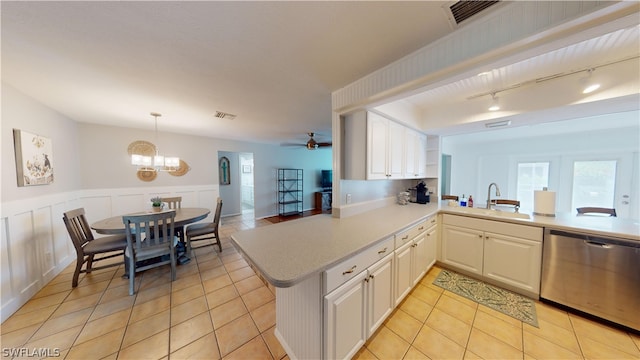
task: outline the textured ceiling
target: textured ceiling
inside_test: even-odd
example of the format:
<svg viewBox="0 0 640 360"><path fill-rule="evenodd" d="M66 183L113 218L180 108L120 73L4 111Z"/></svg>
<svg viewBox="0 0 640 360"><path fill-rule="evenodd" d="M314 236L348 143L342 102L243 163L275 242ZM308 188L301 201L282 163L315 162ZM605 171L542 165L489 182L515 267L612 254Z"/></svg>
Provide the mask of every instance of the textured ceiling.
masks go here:
<svg viewBox="0 0 640 360"><path fill-rule="evenodd" d="M443 7L452 1L390 2L359 1L355 2L66 2L2 2L2 80L75 121L153 130L152 111L162 113L158 126L163 131L271 143L307 142L307 132L316 132L316 141L328 141L331 135L331 93L396 60L425 46L453 31ZM497 91L501 100L517 102L513 94L527 97L525 91L533 80L584 69L638 56L639 28L635 26L521 60L485 69L490 75L458 80L401 100L426 117L442 118L446 114L453 114L461 123L482 120L477 114L485 113L486 94ZM213 117L217 110L237 115L233 120ZM500 91L522 83L528 83L519 90ZM638 78L638 70L625 75ZM442 126L427 124L430 129Z"/></svg>
<svg viewBox="0 0 640 360"><path fill-rule="evenodd" d="M63 114L79 122L102 123L128 127L153 128L152 110L164 114L159 121L159 130L263 142L306 141L306 132L316 132L318 142L331 134L331 92L342 87L452 31L441 5L445 2L117 2L2 2L2 79L6 82ZM217 119L213 115L217 110L237 115L235 120Z"/></svg>

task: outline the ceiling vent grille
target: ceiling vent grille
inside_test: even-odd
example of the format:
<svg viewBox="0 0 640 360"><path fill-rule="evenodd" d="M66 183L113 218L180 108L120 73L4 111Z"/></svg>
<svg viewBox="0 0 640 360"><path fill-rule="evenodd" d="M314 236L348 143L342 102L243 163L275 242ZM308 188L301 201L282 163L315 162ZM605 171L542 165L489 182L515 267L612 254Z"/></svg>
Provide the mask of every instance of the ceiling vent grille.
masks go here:
<svg viewBox="0 0 640 360"><path fill-rule="evenodd" d="M482 11L491 6L499 2L500 1L482 1L464 0L462 1L458 1L449 7L452 17L456 25L457 25Z"/></svg>
<svg viewBox="0 0 640 360"><path fill-rule="evenodd" d="M214 116L217 118L223 119L227 119L232 120L236 118L236 115L219 111L216 111Z"/></svg>

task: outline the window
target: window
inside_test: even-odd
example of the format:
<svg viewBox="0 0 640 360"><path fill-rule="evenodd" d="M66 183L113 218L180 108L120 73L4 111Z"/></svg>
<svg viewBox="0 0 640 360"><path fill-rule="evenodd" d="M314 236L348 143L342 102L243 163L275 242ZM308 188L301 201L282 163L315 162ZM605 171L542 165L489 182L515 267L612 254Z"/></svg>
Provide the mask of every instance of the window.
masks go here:
<svg viewBox="0 0 640 360"><path fill-rule="evenodd" d="M574 161L573 173L572 208L588 206L614 208L615 187L617 166L617 160L602 160L598 161Z"/></svg>
<svg viewBox="0 0 640 360"><path fill-rule="evenodd" d="M517 174L517 198L521 203L521 208L532 209L534 208L534 190L541 190L549 185L549 162L527 162L523 163L518 163Z"/></svg>

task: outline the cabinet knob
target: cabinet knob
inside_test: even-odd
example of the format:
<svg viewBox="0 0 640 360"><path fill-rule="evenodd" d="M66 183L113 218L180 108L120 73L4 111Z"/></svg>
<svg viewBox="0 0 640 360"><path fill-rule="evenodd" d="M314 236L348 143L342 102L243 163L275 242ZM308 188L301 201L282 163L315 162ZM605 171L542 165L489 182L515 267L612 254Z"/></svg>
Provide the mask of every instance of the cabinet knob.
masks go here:
<svg viewBox="0 0 640 360"><path fill-rule="evenodd" d="M483 238L483 235L481 234L477 236L479 236L479 238Z"/></svg>
<svg viewBox="0 0 640 360"><path fill-rule="evenodd" d="M419 231L420 229L420 231L424 229L424 226L420 226L418 229Z"/></svg>
<svg viewBox="0 0 640 360"><path fill-rule="evenodd" d="M382 250L378 251L378 254L382 254L386 253L387 249L387 247L386 247Z"/></svg>
<svg viewBox="0 0 640 360"><path fill-rule="evenodd" d="M349 274L354 272L354 271L357 267L357 265L352 266L349 270L343 272L342 274L344 275Z"/></svg>

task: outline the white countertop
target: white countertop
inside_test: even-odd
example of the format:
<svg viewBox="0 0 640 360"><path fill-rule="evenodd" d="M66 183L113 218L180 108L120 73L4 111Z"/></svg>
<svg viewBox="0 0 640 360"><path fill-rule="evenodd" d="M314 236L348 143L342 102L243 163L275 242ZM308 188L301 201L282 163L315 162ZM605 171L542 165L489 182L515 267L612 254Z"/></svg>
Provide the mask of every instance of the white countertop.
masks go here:
<svg viewBox="0 0 640 360"><path fill-rule="evenodd" d="M231 237L237 248L252 262L271 284L277 287L290 287L312 275L316 274L382 240L408 227L429 216L441 212L541 227L576 231L597 235L610 236L640 241L640 222L636 220L626 220L617 218L577 216L569 214L559 214L555 217L537 216L533 215L526 219L492 216L468 209L431 203L424 205L412 203L408 205L394 205L343 218L335 218L327 214L317 215L234 233Z"/></svg>

